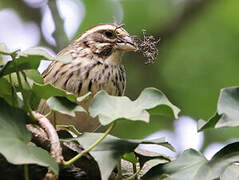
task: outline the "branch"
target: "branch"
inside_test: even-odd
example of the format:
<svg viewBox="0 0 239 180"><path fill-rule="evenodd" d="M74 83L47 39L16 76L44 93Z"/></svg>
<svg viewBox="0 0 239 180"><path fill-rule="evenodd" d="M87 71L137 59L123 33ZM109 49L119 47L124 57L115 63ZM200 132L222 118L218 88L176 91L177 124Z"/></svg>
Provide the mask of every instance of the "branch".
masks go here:
<svg viewBox="0 0 239 180"><path fill-rule="evenodd" d="M28 130L32 133L33 137L32 135L32 142L36 144L37 146L42 147L42 148L47 150L50 151L50 142L47 135L45 131L40 128L33 127L35 126L31 124L27 124L26 126Z"/></svg>
<svg viewBox="0 0 239 180"><path fill-rule="evenodd" d="M54 127L53 126L47 118L41 114L37 112L33 112L34 118L38 121L40 125L44 130L48 136L51 146L50 150L51 154L51 156L55 159L58 164L61 164L63 160L62 151L61 144L60 146L59 138Z"/></svg>
<svg viewBox="0 0 239 180"><path fill-rule="evenodd" d="M57 48L58 52L59 51L65 47L69 42L69 41L65 32L64 27L64 22L62 18L60 16L59 12L57 8L56 0L49 0L48 3L50 10L51 10L53 19L55 23L55 32L53 34L54 37L56 42Z"/></svg>

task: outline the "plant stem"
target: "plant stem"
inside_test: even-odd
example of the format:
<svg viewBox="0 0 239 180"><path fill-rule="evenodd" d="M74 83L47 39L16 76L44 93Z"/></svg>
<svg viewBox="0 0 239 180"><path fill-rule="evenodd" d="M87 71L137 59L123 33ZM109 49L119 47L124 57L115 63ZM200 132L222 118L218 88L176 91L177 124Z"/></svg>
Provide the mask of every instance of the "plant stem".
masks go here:
<svg viewBox="0 0 239 180"><path fill-rule="evenodd" d="M96 141L87 149L83 151L81 151L83 152L79 154L74 157L68 161L63 161L63 165L67 166L72 164L80 158L89 152L93 149L100 143L104 140L106 136L110 133L113 128L115 124L116 123L112 123L103 135L103 136Z"/></svg>
<svg viewBox="0 0 239 180"><path fill-rule="evenodd" d="M122 172L121 161L121 157L120 159L117 166L118 173L117 174L116 180L121 180L122 178Z"/></svg>
<svg viewBox="0 0 239 180"><path fill-rule="evenodd" d="M15 102L16 92L14 84L13 86L12 77L10 73L9 75L9 79L11 86L11 90L12 100L12 104L14 107Z"/></svg>
<svg viewBox="0 0 239 180"><path fill-rule="evenodd" d="M51 109L47 114L43 115L47 118L50 114L51 116L52 111ZM55 117L54 116L54 121L55 121ZM53 125L55 126L55 122L54 123Z"/></svg>
<svg viewBox="0 0 239 180"><path fill-rule="evenodd" d="M29 88L31 88L31 87L27 79L27 77L24 71L21 71L21 72L23 76L25 81Z"/></svg>
<svg viewBox="0 0 239 180"><path fill-rule="evenodd" d="M133 175L123 180L132 180L136 178L137 178L137 176L141 169L139 168Z"/></svg>
<svg viewBox="0 0 239 180"><path fill-rule="evenodd" d="M56 113L57 112L53 111L53 125L56 129ZM51 111L52 111L52 110L51 109Z"/></svg>
<svg viewBox="0 0 239 180"><path fill-rule="evenodd" d="M26 163L24 166L24 176L25 180L29 180L28 166Z"/></svg>
<svg viewBox="0 0 239 180"><path fill-rule="evenodd" d="M137 171L137 168L135 163L133 163L133 169L134 175ZM137 177L137 173L134 179L137 180L138 178Z"/></svg>
<svg viewBox="0 0 239 180"><path fill-rule="evenodd" d="M32 113L32 110L27 100L27 96L25 95L21 80L20 74L16 64L16 55L14 54L15 55L11 55L12 59L14 63L16 72L17 78L19 84L20 90L22 94L24 105L26 111L29 112L31 119L34 119L34 117Z"/></svg>

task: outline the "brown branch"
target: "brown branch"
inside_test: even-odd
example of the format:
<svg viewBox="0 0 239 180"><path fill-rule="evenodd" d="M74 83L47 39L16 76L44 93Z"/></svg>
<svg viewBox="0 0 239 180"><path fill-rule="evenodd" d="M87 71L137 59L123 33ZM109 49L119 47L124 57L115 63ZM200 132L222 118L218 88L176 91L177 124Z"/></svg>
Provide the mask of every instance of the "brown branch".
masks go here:
<svg viewBox="0 0 239 180"><path fill-rule="evenodd" d="M53 126L47 118L41 114L37 112L33 112L34 118L38 121L40 125L44 130L47 134L51 145L50 152L51 152L51 156L55 159L58 164L61 164L63 160L62 151L61 144L60 146L59 138L54 127Z"/></svg>
<svg viewBox="0 0 239 180"><path fill-rule="evenodd" d="M50 142L47 135L45 131L40 128L33 127L35 126L31 124L27 124L26 126L28 130L32 133L33 137L32 135L32 142L38 146L49 151L50 151Z"/></svg>

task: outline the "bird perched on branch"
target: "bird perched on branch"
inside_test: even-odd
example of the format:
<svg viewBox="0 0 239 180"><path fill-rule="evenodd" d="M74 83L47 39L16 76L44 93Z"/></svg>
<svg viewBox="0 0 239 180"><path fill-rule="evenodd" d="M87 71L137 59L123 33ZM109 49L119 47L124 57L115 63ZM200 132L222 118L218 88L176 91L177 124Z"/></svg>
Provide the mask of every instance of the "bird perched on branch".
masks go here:
<svg viewBox="0 0 239 180"><path fill-rule="evenodd" d="M125 51L136 51L136 44L132 38L122 26L118 26L114 24L99 24L85 31L82 35L66 48L59 52L59 55L70 54L72 55L73 59L71 63L66 64L56 61L51 63L50 65L43 73L45 83L50 83L56 87L61 88L78 96L82 96L88 92L92 92L91 97L82 106L86 109L88 109L90 100L94 94L101 90L105 90L109 95L121 96L124 94L126 85L126 76L124 68L122 64L122 57ZM99 125L97 118L91 118L88 114L83 112L77 113L76 117L72 117L58 112L56 114L56 124L73 124L80 132L95 130ZM39 107L39 111L44 114L50 111L45 102L46 101L42 101ZM52 117L48 118L52 120Z"/></svg>

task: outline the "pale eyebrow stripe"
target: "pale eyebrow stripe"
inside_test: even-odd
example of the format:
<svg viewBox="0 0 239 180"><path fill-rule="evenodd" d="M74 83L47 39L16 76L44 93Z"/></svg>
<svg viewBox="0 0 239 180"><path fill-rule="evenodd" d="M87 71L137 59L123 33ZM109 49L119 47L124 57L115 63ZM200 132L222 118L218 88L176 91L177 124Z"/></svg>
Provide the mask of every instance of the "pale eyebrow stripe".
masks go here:
<svg viewBox="0 0 239 180"><path fill-rule="evenodd" d="M95 32L102 30L107 30L105 29L114 30L116 29L114 28L118 28L116 26L108 25L102 25L94 27L93 28L88 30L79 37L79 40L84 38L88 35ZM123 35L128 35L128 33L120 28L119 27L116 31L120 34Z"/></svg>

